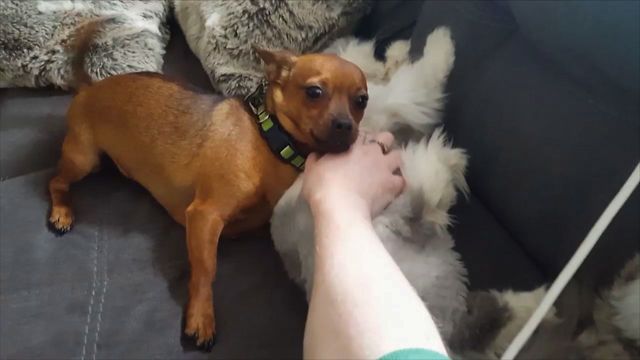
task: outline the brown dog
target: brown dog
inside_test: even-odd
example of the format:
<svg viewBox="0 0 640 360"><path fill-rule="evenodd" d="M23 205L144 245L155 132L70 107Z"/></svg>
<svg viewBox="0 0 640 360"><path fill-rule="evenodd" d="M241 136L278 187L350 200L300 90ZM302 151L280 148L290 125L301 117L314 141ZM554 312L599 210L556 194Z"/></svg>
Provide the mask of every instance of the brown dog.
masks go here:
<svg viewBox="0 0 640 360"><path fill-rule="evenodd" d="M114 76L98 82L81 86L68 111L68 130L63 145L57 173L49 184L52 206L49 221L54 230L63 233L71 229L73 220L69 192L70 185L80 180L97 167L100 155L104 152L113 160L124 175L143 185L177 222L185 226L191 273L189 283L189 299L185 315L185 334L193 337L198 347L210 350L214 340L215 330L212 284L216 274L216 255L219 236L237 234L267 223L274 205L299 174L302 159L284 160L294 148L297 157L312 152L335 152L347 150L357 136L357 126L362 118L367 98L366 78L357 66L333 55L315 54L297 56L286 51L256 50L265 63L268 85L263 106L252 106L237 98L222 99L195 91L154 73L136 73ZM265 135L265 127L278 126L291 138L290 149L276 153ZM79 43L79 61L74 62L78 79L88 79L82 68L82 59L89 45L88 38Z"/></svg>

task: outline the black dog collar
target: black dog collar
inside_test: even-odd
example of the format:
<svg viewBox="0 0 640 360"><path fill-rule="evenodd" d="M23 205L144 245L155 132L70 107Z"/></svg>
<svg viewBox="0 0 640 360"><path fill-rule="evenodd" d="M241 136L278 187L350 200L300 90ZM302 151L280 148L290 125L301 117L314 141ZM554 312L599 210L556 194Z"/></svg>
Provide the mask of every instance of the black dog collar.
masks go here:
<svg viewBox="0 0 640 360"><path fill-rule="evenodd" d="M284 162L289 164L294 167L299 171L304 170L305 158L294 146L290 136L287 133L280 125L275 116L267 113L264 101L265 97L265 85L259 85L255 91L247 96L245 100L249 107L256 116L256 121L261 134L274 154Z"/></svg>

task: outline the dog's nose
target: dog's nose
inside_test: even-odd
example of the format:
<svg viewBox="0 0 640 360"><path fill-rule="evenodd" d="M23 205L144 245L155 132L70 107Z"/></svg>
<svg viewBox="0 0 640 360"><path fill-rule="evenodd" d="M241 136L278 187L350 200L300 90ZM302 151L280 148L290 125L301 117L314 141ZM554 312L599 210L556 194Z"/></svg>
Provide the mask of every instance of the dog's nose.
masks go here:
<svg viewBox="0 0 640 360"><path fill-rule="evenodd" d="M346 134L350 133L353 129L353 125L351 120L347 119L334 119L332 122L332 130L337 133L342 133L346 135Z"/></svg>

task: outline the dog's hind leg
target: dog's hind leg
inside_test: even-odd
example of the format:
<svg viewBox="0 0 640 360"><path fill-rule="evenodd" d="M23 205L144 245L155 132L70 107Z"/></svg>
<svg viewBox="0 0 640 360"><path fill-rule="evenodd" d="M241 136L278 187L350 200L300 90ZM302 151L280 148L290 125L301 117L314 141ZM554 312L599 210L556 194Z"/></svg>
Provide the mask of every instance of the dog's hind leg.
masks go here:
<svg viewBox="0 0 640 360"><path fill-rule="evenodd" d="M80 180L90 173L99 164L99 152L94 143L90 134L71 125L63 143L61 157L59 161L56 175L49 181L49 190L51 198L51 211L49 219L49 223L53 231L59 234L64 234L70 230L74 219L71 204L69 189L71 184Z"/></svg>

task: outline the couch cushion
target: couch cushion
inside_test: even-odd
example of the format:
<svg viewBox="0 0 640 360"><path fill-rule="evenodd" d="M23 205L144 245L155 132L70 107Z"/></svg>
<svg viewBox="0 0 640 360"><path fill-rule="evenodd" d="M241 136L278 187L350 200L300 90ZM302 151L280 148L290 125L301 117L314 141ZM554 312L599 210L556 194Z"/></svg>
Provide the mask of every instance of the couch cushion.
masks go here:
<svg viewBox="0 0 640 360"><path fill-rule="evenodd" d="M600 87L605 82L613 82L632 92L637 97L640 86L640 68L637 63L640 58L640 4L636 1L614 0L612 1L551 2L511 1L507 4L512 12L524 37L530 40L537 50L552 59L577 81L582 82L589 87Z"/></svg>
<svg viewBox="0 0 640 360"><path fill-rule="evenodd" d="M209 358L208 354L184 354L180 342L180 322L187 295L188 266L183 228L173 222L162 208L140 187L109 170L93 175L74 186L73 193L77 220L75 228L63 237L56 237L46 229L45 221L49 205L45 187L53 172L46 170L3 181L0 185L0 216L2 223L0 230L0 305L3 316L0 326L1 358L69 358L73 357L126 358ZM222 239L219 251L217 280L214 289L219 339L212 355L219 358L294 358L300 356L306 309L305 295L289 280L267 234L263 233L237 240Z"/></svg>
<svg viewBox="0 0 640 360"><path fill-rule="evenodd" d="M50 89L0 89L0 179L6 179L49 168L55 164L59 155L61 143L65 130L65 114L71 99L70 94Z"/></svg>
<svg viewBox="0 0 640 360"><path fill-rule="evenodd" d="M374 54L379 59L384 59L385 52L390 43L399 39L410 39L411 35L422 6L422 2L418 1L390 0L378 0L368 15L364 17L357 27L354 35L359 38L371 39L375 39L375 49Z"/></svg>
<svg viewBox="0 0 640 360"><path fill-rule="evenodd" d="M482 203L479 199L472 194L468 200L460 199L451 211L454 217L452 233L455 243L455 248L461 255L463 261L468 271L470 290L503 289L528 290L543 284L546 280L542 271L522 247L501 225L494 216Z"/></svg>

